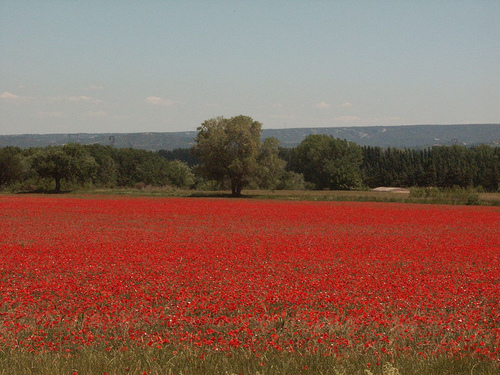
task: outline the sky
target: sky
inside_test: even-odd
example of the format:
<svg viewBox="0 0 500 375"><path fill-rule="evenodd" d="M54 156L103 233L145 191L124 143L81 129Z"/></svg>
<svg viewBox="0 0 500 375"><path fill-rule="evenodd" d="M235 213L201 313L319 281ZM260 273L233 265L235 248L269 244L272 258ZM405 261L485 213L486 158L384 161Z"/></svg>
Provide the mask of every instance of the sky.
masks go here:
<svg viewBox="0 0 500 375"><path fill-rule="evenodd" d="M332 1L234 1L74 0L0 0L0 134L169 132L194 131L203 121L218 116L230 117L242 114L261 122L265 129L320 127L440 124L500 123L500 0Z"/></svg>

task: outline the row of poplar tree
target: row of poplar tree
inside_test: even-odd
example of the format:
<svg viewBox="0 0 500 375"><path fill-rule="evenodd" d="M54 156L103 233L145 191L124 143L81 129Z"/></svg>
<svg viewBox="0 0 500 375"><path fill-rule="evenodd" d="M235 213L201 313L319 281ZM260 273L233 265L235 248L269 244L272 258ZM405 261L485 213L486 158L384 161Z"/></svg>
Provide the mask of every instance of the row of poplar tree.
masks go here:
<svg viewBox="0 0 500 375"><path fill-rule="evenodd" d="M354 173L342 173L346 178L344 182L346 188L350 189L363 188L373 188L381 186L394 187L435 187L444 188L461 187L466 188L473 187L492 192L498 190L500 186L500 147L494 147L486 145L467 147L458 145L446 146L436 146L419 149L404 148L404 149L354 145L350 147L357 148L355 162L349 166L349 163L343 164ZM319 156L316 161L308 166L303 163L298 155L301 150L294 148L280 148L277 156L286 163L286 171L301 172L307 176L308 187L315 189L343 189L342 183L332 178L332 174L328 167L330 158ZM182 160L190 166L195 166L199 162L193 155L190 149L162 150L158 153L168 160ZM328 138L328 142L345 144L345 140L333 139L330 135L310 136L310 137Z"/></svg>
<svg viewBox="0 0 500 375"><path fill-rule="evenodd" d="M474 187L490 191L498 191L500 184L500 148L484 145L468 148L464 146L438 146L422 149L403 149L362 146L326 135L310 135L294 148L281 148L277 139L269 138L261 142L261 124L246 116L238 116L229 119L218 117L206 121L199 127L194 146L190 149L162 150L157 152L126 148L114 148L110 146L69 144L62 146L23 149L15 147L0 148L0 187L26 191L39 190L68 190L79 186L112 188L120 187L170 186L179 188L207 190L231 188L233 195L240 195L243 188L264 189L327 189L338 190L372 188L379 186L420 187Z"/></svg>

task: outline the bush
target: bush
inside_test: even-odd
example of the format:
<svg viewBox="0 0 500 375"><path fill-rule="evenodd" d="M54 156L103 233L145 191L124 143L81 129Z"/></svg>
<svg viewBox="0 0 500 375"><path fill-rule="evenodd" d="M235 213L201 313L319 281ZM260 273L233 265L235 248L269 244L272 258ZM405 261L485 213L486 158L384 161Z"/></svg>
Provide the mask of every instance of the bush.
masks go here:
<svg viewBox="0 0 500 375"><path fill-rule="evenodd" d="M312 189L315 185L310 183L305 183L303 174L296 173L291 171L287 171L289 172L285 172L278 184L277 189L280 190L305 190L307 185Z"/></svg>
<svg viewBox="0 0 500 375"><path fill-rule="evenodd" d="M456 186L452 188L442 189L444 188L426 187L422 188L414 187L410 189L410 199L425 200L434 203L476 205L480 204L479 194L478 191L472 188L463 188Z"/></svg>

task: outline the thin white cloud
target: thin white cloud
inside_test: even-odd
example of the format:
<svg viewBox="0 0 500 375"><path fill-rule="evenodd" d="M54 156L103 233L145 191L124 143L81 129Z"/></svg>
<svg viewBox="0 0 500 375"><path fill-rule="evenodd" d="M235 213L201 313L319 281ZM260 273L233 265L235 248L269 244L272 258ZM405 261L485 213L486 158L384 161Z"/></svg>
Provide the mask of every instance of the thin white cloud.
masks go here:
<svg viewBox="0 0 500 375"><path fill-rule="evenodd" d="M91 103L96 104L102 103L102 101L98 99L90 97L84 96L70 96L72 97L68 97L69 102L70 101L79 102L87 102Z"/></svg>
<svg viewBox="0 0 500 375"><path fill-rule="evenodd" d="M99 99L91 97L85 96L61 96L57 97L50 97L49 100L52 101L59 101L80 102L84 102L94 104L99 104L103 103L103 101Z"/></svg>
<svg viewBox="0 0 500 375"><path fill-rule="evenodd" d="M318 108L322 109L329 108L330 108L330 105L323 101L320 102L315 104L315 107Z"/></svg>
<svg viewBox="0 0 500 375"><path fill-rule="evenodd" d="M100 91L104 89L104 88L105 87L96 85L92 85L90 86L86 88L85 87L85 91Z"/></svg>
<svg viewBox="0 0 500 375"><path fill-rule="evenodd" d="M360 119L359 117L355 116L338 116L340 117L335 117L334 120L340 122L352 122L359 121Z"/></svg>
<svg viewBox="0 0 500 375"><path fill-rule="evenodd" d="M6 91L0 94L0 99L10 99L12 100L21 98L19 96Z"/></svg>
<svg viewBox="0 0 500 375"><path fill-rule="evenodd" d="M91 111L89 113L90 118L91 117L104 117L108 115L106 111L102 110L98 111L95 112Z"/></svg>
<svg viewBox="0 0 500 375"><path fill-rule="evenodd" d="M344 108L352 107L352 104L349 102L345 102L340 105L339 106L339 107Z"/></svg>
<svg viewBox="0 0 500 375"><path fill-rule="evenodd" d="M159 97L154 96L150 96L145 99L146 101L147 102L153 105L170 106L174 104L175 104L175 102L168 99L164 99Z"/></svg>
<svg viewBox="0 0 500 375"><path fill-rule="evenodd" d="M59 111L55 111L53 112L39 112L39 116L43 117L54 118L63 118L66 116L64 112Z"/></svg>

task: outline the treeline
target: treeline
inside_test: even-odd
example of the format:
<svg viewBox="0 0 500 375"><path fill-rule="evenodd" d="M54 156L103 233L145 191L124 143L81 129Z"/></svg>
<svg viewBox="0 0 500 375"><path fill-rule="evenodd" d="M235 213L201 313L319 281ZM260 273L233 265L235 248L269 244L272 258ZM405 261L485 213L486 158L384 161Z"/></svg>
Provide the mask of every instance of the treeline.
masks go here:
<svg viewBox="0 0 500 375"><path fill-rule="evenodd" d="M369 187L383 186L428 187L451 188L455 186L466 188L471 187L484 189L486 191L497 191L500 186L500 148L484 145L468 148L457 145L451 146L437 146L421 150L388 148L384 149L377 147L362 147L363 159L361 166L364 184Z"/></svg>
<svg viewBox="0 0 500 375"><path fill-rule="evenodd" d="M310 135L296 148L279 148L278 157L285 162L285 171L290 172L304 179L303 183L306 188L339 190L373 188L381 186L394 187L427 187L450 188L455 187L476 188L491 192L500 190L500 148L486 145L467 147L459 145L447 146L438 146L422 149L405 149L362 146L326 135ZM160 155L168 160L182 160L192 167L200 163L189 149L159 150Z"/></svg>
<svg viewBox="0 0 500 375"><path fill-rule="evenodd" d="M169 187L183 189L215 190L228 188L230 184L227 179L215 180L205 177L204 172L199 165L195 165L197 160L189 149L184 150L155 152L128 148L116 148L96 144L92 145L82 145L71 143L63 146L50 146L43 148L22 149L18 147L8 147L0 148L0 188L16 191L59 191L81 188L122 188ZM306 187L302 176L285 170L285 162L278 158L278 145L276 140L268 140L260 147L254 175L249 182L248 187L256 189L292 189L300 190Z"/></svg>
<svg viewBox="0 0 500 375"><path fill-rule="evenodd" d="M71 143L63 146L50 146L43 148L36 148L22 149L15 147L8 147L0 148L0 186L9 187L14 190L24 191L41 190L53 190L58 191L80 187L102 187L111 188L122 187L169 186L180 188L192 188L195 184L195 177L191 169L184 161L168 161L155 152L135 149L120 148L98 145L81 145Z"/></svg>
<svg viewBox="0 0 500 375"><path fill-rule="evenodd" d="M487 191L498 191L500 186L500 148L483 145L469 148L462 146L439 146L423 149L403 149L362 146L325 135L310 135L297 148L280 148L277 140L273 138L266 139L258 148L251 174L246 176L245 187L253 189L326 189L339 190L372 188L380 186L453 188L451 187L478 188ZM162 150L158 152L98 145L67 144L62 146L23 149L15 147L0 148L0 187L17 191L56 190L70 190L80 187L92 187L115 188L123 187L142 188L148 186L170 186L174 188L208 190L231 188L231 181L229 177L214 178L207 175L204 164L200 162L199 154L190 149Z"/></svg>

